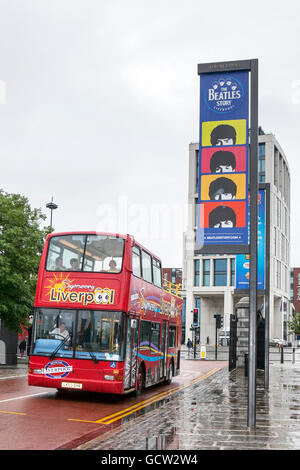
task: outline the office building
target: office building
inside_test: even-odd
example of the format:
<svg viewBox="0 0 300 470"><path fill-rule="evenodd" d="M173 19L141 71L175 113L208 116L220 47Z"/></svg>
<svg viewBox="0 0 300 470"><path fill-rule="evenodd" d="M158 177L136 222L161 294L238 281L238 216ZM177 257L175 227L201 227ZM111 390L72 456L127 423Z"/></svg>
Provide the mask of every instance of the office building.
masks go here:
<svg viewBox="0 0 300 470"><path fill-rule="evenodd" d="M199 143L191 143L189 147L188 222L187 230L184 235L183 248L183 289L186 302L186 331L189 331L192 321L192 309L196 307L200 308L200 343L213 342L215 337L215 320L214 315L218 313L224 316L224 328L229 331L230 321L230 314L234 313L235 304L248 293L236 288L236 255L197 254L195 248L195 235L198 224L197 202L198 198L198 157ZM270 240L270 337L287 339L287 322L292 310L290 304L290 172L287 160L283 150L273 134L265 134L260 127L259 138L258 171L258 182L262 185L269 183L270 193L270 225L264 229L268 232ZM258 294L258 307L264 306L264 290Z"/></svg>

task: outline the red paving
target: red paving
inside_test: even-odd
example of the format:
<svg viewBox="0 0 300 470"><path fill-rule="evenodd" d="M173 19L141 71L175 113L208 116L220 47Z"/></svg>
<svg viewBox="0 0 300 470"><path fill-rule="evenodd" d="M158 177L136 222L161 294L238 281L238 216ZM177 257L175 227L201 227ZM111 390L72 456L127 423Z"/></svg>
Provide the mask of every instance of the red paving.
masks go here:
<svg viewBox="0 0 300 470"><path fill-rule="evenodd" d="M25 450L30 449L41 450L50 450L60 448L73 448L119 425L121 420L109 425L87 422L86 421L95 421L122 410L175 387L185 384L215 368L228 367L228 363L223 361L204 361L182 360L181 365L181 374L173 378L173 383L169 386L162 385L153 387L137 398L130 396L119 396L103 395L92 393L77 392L57 393L56 389L33 387L28 386L26 377L11 378L6 380L0 380L0 450ZM70 419L79 420L83 421L70 421Z"/></svg>

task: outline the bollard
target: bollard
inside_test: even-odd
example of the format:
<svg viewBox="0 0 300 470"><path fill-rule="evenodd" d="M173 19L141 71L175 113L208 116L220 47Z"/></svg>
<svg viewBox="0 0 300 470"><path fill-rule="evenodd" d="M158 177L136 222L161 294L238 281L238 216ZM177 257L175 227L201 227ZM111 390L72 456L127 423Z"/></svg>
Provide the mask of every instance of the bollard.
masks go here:
<svg viewBox="0 0 300 470"><path fill-rule="evenodd" d="M293 364L295 364L295 349L293 346Z"/></svg>
<svg viewBox="0 0 300 470"><path fill-rule="evenodd" d="M284 362L283 346L283 345L280 346L281 350L281 364L285 363Z"/></svg>
<svg viewBox="0 0 300 470"><path fill-rule="evenodd" d="M245 353L244 357L245 359L245 377L248 377L248 353Z"/></svg>

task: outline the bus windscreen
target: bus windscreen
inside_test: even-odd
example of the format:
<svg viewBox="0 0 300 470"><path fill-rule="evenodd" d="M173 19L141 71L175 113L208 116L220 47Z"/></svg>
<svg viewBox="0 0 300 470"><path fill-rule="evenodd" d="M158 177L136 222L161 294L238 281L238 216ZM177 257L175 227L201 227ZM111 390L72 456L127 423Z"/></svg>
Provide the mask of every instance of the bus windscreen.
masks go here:
<svg viewBox="0 0 300 470"><path fill-rule="evenodd" d="M32 355L50 356L56 351L55 356L60 357L83 359L90 359L90 352L99 360L122 360L124 353L124 342L125 314L121 312L90 310L77 310L38 308L36 314L35 332L33 342Z"/></svg>
<svg viewBox="0 0 300 470"><path fill-rule="evenodd" d="M47 257L46 268L47 271L61 271L94 272L120 273L122 269L124 248L124 239L112 236L100 235L89 235L73 234L69 235L55 236L50 239Z"/></svg>

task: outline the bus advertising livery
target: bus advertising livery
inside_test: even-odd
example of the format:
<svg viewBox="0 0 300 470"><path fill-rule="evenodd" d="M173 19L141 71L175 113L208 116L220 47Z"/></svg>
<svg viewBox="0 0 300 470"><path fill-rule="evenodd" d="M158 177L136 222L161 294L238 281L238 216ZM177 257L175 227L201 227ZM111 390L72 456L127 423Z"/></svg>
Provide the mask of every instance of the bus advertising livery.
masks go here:
<svg viewBox="0 0 300 470"><path fill-rule="evenodd" d="M182 317L182 300L177 286L168 284L168 288L162 285L161 260L135 241L131 235L108 234L92 232L78 233L60 233L48 235L41 259L36 292L28 379L29 385L56 388L60 390L74 389L78 390L122 394L131 392L140 393L145 388L158 383L170 383L173 376L180 373L180 352Z"/></svg>

